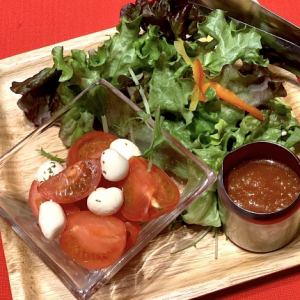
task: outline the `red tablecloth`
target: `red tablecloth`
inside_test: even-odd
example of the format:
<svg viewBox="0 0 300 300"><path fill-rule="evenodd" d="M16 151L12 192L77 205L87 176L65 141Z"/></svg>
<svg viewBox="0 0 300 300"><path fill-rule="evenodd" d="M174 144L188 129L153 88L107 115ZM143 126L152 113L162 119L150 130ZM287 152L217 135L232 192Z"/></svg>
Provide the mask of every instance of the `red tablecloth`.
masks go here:
<svg viewBox="0 0 300 300"><path fill-rule="evenodd" d="M42 1L32 0L6 1L2 0L0 14L0 58L3 58L44 46L90 33L114 26L118 23L119 10L122 5L131 0L87 0L83 1L79 0L62 0ZM300 268L299 267L275 274L216 293L201 298L201 300L207 299L238 300L252 300L271 299L273 300L300 299ZM284 1L282 0L260 0L262 4L294 23L300 26L300 0L295 0ZM2 249L0 239L0 300L7 300L11 298L5 262L5 258Z"/></svg>
<svg viewBox="0 0 300 300"><path fill-rule="evenodd" d="M0 299L5 300L10 300L11 298L11 294L8 277L7 274L7 269L5 261L5 258L2 245L1 236L0 237Z"/></svg>

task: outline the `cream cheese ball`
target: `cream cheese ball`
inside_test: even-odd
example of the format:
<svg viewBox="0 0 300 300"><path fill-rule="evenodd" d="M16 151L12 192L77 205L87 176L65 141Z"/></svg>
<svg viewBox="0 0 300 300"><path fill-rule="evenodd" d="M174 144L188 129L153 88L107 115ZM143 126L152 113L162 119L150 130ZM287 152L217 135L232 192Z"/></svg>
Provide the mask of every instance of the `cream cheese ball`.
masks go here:
<svg viewBox="0 0 300 300"><path fill-rule="evenodd" d="M122 156L126 159L129 160L131 157L136 156L140 156L141 154L141 152L137 146L131 141L127 139L122 139L121 138L114 140L110 145L110 149L112 149L116 151Z"/></svg>
<svg viewBox="0 0 300 300"><path fill-rule="evenodd" d="M126 159L122 156L116 151L112 149L106 149L106 150L102 152L100 160L101 164L102 176L103 174L104 178L110 181L114 182L122 180L126 177L129 171L129 164L127 159Z"/></svg>
<svg viewBox="0 0 300 300"><path fill-rule="evenodd" d="M52 176L54 176L64 170L64 167L59 163L55 161L49 160L48 160L42 164L38 169L36 175L36 180L40 182L46 181L47 180Z"/></svg>
<svg viewBox="0 0 300 300"><path fill-rule="evenodd" d="M45 202L44 202L40 205L39 212L38 222L40 227L43 234L47 239L52 240L58 236L62 231L65 225L66 219L65 214L62 207L57 203L50 200Z"/></svg>
<svg viewBox="0 0 300 300"><path fill-rule="evenodd" d="M87 200L87 205L89 210L95 214L98 215L102 216L111 215L115 214L121 207L123 203L123 193L121 189L114 187L110 187L112 188L99 188L95 191L90 194Z"/></svg>

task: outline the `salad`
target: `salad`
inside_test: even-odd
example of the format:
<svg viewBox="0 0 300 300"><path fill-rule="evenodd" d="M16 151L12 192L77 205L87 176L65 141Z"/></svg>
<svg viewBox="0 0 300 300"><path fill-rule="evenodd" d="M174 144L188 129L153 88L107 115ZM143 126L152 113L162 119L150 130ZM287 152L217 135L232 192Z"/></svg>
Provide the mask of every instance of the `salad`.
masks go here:
<svg viewBox="0 0 300 300"><path fill-rule="evenodd" d="M42 164L37 171L36 178L32 183L29 193L29 205L33 214L37 218L39 226L45 238L50 240L58 239L61 249L76 262L87 269L96 269L108 267L115 262L129 249L136 243L141 227L145 223L173 210L177 206L180 196L179 190L175 182L161 169L151 162L142 157L139 149L134 143L127 139L119 138L112 134L99 131L92 131L82 136L70 147L65 165L58 161L57 157L53 157Z"/></svg>
<svg viewBox="0 0 300 300"><path fill-rule="evenodd" d="M224 11L216 10L208 14L190 1L160 0L155 1L137 0L135 4L129 4L122 9L120 23L117 27L117 33L97 49L88 53L77 49L72 50L70 54L65 55L62 47L56 47L52 50L53 66L45 69L22 82L13 82L11 90L22 95L18 104L30 121L39 126L49 119L54 112L71 101L76 95L98 79L104 78L128 96L144 110L146 115L159 115L161 126L178 139L185 146L207 163L213 170L218 171L225 155L243 144L259 140L272 141L293 150L295 146L300 140L300 128L296 119L292 116L291 108L284 103L283 98L287 95L282 82L268 68L269 61L262 55L261 37L256 30L227 19ZM100 93L91 92L61 119L59 135L66 147L74 147L83 135L102 126L105 102ZM215 185L198 199L182 214L181 219L184 223L218 227L221 226L216 189ZM125 115L120 121L120 128L128 120ZM163 139L158 135L154 145Z"/></svg>

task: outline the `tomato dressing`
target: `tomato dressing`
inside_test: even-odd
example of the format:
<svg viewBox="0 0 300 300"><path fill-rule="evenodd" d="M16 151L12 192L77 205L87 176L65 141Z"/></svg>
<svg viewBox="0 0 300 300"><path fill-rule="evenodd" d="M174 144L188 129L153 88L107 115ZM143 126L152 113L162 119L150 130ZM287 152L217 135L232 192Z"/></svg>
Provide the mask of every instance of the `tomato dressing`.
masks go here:
<svg viewBox="0 0 300 300"><path fill-rule="evenodd" d="M300 178L291 168L277 161L264 159L258 159L256 160L251 160L241 163L230 171L225 181L226 189L232 200L239 206L250 211L260 213L269 213L281 210L287 207L299 196L300 190Z"/></svg>

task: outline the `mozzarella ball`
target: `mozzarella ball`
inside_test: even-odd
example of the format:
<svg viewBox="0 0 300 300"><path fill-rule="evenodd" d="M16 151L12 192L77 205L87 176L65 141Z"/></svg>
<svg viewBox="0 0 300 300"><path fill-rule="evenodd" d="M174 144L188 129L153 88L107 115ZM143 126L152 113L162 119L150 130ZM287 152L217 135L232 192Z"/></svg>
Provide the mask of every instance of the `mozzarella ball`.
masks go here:
<svg viewBox="0 0 300 300"><path fill-rule="evenodd" d="M116 151L122 156L128 160L132 157L135 156L139 156L141 155L141 151L139 149L134 143L127 139L115 139L110 145L110 149L112 149Z"/></svg>
<svg viewBox="0 0 300 300"><path fill-rule="evenodd" d="M127 160L116 151L112 149L107 149L101 153L101 166L102 174L104 177L106 179L114 182L119 181L123 179L127 176L129 169L129 165L128 160Z"/></svg>
<svg viewBox="0 0 300 300"><path fill-rule="evenodd" d="M38 219L39 225L43 234L47 239L51 240L58 236L62 231L64 227L66 220L66 218L62 207L57 203L50 200L50 201L43 202L40 206L39 211L39 217Z"/></svg>
<svg viewBox="0 0 300 300"><path fill-rule="evenodd" d="M98 215L102 216L111 215L115 214L121 207L123 203L123 193L121 189L114 187L112 187L107 189L103 188L99 188L95 191L91 193L87 200L87 205L89 210L95 214Z"/></svg>
<svg viewBox="0 0 300 300"><path fill-rule="evenodd" d="M63 166L59 163L55 161L49 160L48 160L42 164L37 171L36 176L36 180L40 182L45 181L49 179L49 177L56 175L62 171L64 170Z"/></svg>

